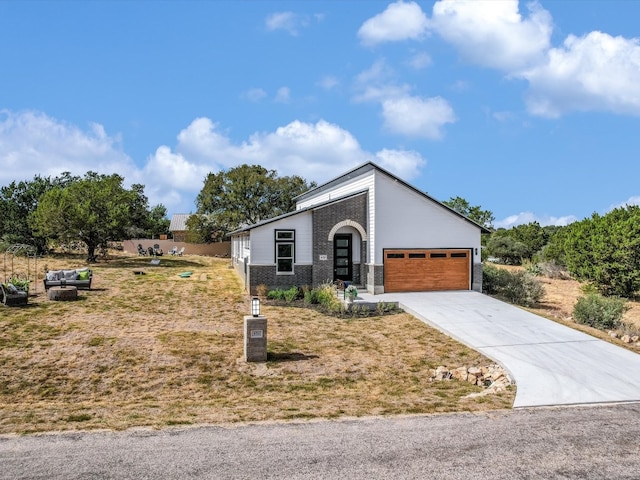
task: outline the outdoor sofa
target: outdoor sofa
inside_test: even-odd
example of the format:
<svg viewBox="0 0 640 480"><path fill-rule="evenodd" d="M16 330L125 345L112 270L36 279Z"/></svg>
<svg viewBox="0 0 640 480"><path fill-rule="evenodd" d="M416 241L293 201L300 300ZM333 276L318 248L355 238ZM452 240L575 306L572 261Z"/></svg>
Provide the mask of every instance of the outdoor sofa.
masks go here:
<svg viewBox="0 0 640 480"><path fill-rule="evenodd" d="M90 289L92 280L92 272L88 267L76 269L49 271L45 274L44 283L45 290L47 290L51 287L64 285L69 286L74 286L79 289Z"/></svg>
<svg viewBox="0 0 640 480"><path fill-rule="evenodd" d="M14 306L27 305L28 301L28 291L17 289L14 285L9 283L5 285L5 284L0 283L0 302L7 306Z"/></svg>

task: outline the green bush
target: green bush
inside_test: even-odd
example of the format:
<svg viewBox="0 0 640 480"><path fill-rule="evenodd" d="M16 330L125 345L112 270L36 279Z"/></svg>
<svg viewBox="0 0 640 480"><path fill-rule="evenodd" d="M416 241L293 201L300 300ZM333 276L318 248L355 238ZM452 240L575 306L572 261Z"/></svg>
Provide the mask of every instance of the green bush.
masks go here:
<svg viewBox="0 0 640 480"><path fill-rule="evenodd" d="M590 293L585 296L578 298L573 311L573 316L576 322L582 324L604 330L615 329L622 326L622 318L624 314L629 308L625 300L618 297L605 297L596 293Z"/></svg>
<svg viewBox="0 0 640 480"><path fill-rule="evenodd" d="M526 307L536 306L543 297L545 292L541 283L532 275L524 271L520 271L513 273L509 273L509 280L499 293L503 295L509 302Z"/></svg>
<svg viewBox="0 0 640 480"><path fill-rule="evenodd" d="M320 304L319 299L318 290L316 289L308 289L308 288L304 290L303 298L305 304L313 304L311 305Z"/></svg>
<svg viewBox="0 0 640 480"><path fill-rule="evenodd" d="M491 295L497 294L502 287L507 283L507 278L509 273L506 269L499 268L491 264L483 264L483 282L482 284L484 293Z"/></svg>
<svg viewBox="0 0 640 480"><path fill-rule="evenodd" d="M331 312L338 312L344 309L342 302L338 298L336 294L336 290L334 286L330 283L325 283L316 289L317 291L317 295L318 303L325 307L325 308Z"/></svg>
<svg viewBox="0 0 640 480"><path fill-rule="evenodd" d="M275 300L284 301L290 303L294 301L299 298L300 290L297 286L293 286L288 289L276 288L278 289L270 290L267 294L267 298L271 300Z"/></svg>
<svg viewBox="0 0 640 480"><path fill-rule="evenodd" d="M297 286L293 286L287 290L284 291L284 300L289 303L294 301L299 298L300 291L298 287Z"/></svg>
<svg viewBox="0 0 640 480"><path fill-rule="evenodd" d="M492 295L499 295L509 302L526 307L530 307L536 305L543 297L545 292L541 283L532 275L524 271L512 272L488 264L483 266L483 292Z"/></svg>

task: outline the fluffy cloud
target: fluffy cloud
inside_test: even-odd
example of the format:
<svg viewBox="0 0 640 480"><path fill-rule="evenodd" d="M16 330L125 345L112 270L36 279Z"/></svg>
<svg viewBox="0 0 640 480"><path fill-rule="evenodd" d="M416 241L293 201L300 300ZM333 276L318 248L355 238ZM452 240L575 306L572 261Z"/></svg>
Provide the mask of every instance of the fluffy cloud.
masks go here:
<svg viewBox="0 0 640 480"><path fill-rule="evenodd" d="M0 163L8 167L0 170L0 185L5 185L14 180L30 180L35 174L56 175L66 170L79 176L91 170L107 174L124 171L127 183L143 183L151 205L163 203L170 213L195 211L194 199L202 187L207 174L243 164L259 164L267 168L277 170L280 175L299 175L309 180L323 182L366 161L373 161L406 179L416 176L426 162L419 153L412 151L385 149L375 153L364 151L351 133L337 125L323 120L313 123L294 121L271 132L258 132L241 141L234 141L209 118L196 118L178 134L175 146L160 145L141 165L136 165L120 148L119 138L108 135L102 126L95 124L85 131L38 112L13 113L8 111L0 111Z"/></svg>
<svg viewBox="0 0 640 480"><path fill-rule="evenodd" d="M549 216L545 215L541 216L535 214L531 212L521 212L521 213L509 216L502 220L494 222L494 228L504 228L508 229L522 224L526 224L534 222L538 222L542 226L565 226L578 220L575 216L571 215L559 217Z"/></svg>
<svg viewBox="0 0 640 480"><path fill-rule="evenodd" d="M528 101L529 111L533 114L550 117L557 117L569 111L607 111L622 114L640 115L640 40L615 37L599 32L592 32L583 37L569 36L560 48L554 48L549 51L546 62L531 68L521 75L531 83Z"/></svg>
<svg viewBox="0 0 640 480"><path fill-rule="evenodd" d="M371 46L385 42L398 41L421 38L426 34L428 21L426 16L418 4L414 2L406 2L400 0L389 5L385 11L365 21L358 31L358 36L363 45Z"/></svg>
<svg viewBox="0 0 640 480"><path fill-rule="evenodd" d="M107 174L130 171L133 165L132 160L122 151L119 136L109 136L101 125L94 123L85 130L50 117L41 112L27 111L17 113L2 109L0 113L0 160L3 166L0 170L0 184L6 185L14 180L30 180L36 174L47 176L55 176L67 171L81 176L89 170Z"/></svg>
<svg viewBox="0 0 640 480"><path fill-rule="evenodd" d="M412 137L422 137L434 140L442 138L444 125L455 122L456 118L453 110L447 101L440 97L424 98L409 96L387 99L382 102L384 122L386 128L393 132Z"/></svg>
<svg viewBox="0 0 640 480"><path fill-rule="evenodd" d="M268 15L265 21L266 28L270 31L282 30L287 31L290 35L295 36L299 35L300 30L309 26L310 22L308 16L296 14L290 11L285 12L279 12ZM315 15L316 20L321 21L323 17L320 15Z"/></svg>
<svg viewBox="0 0 640 480"><path fill-rule="evenodd" d="M271 132L256 132L245 141L234 143L227 136L220 132L217 125L207 118L200 118L195 120L178 135L178 142L174 151L163 145L149 158L146 170L157 185L163 184L162 191L172 193L181 189L193 198L202 187L204 176L209 172L215 172L245 163L262 165L266 168L277 170L280 175L299 175L309 180L320 182L328 180L336 175L367 161L379 162L384 167L406 179L414 177L426 162L417 152L401 150L383 150L374 154L363 150L354 136L337 125L322 120L315 123L294 121ZM164 172L155 179L154 171ZM173 170L165 168L171 166Z"/></svg>
<svg viewBox="0 0 640 480"><path fill-rule="evenodd" d="M394 71L382 60L378 60L368 69L362 72L356 77L354 102L376 102L380 104L384 121L384 127L390 132L404 136L424 138L435 140L443 138L443 129L445 125L456 121L456 117L453 109L447 101L441 97L433 97L425 98L411 94L412 88L407 84L399 85L394 83Z"/></svg>
<svg viewBox="0 0 640 480"><path fill-rule="evenodd" d="M486 1L474 1L460 2L453 0L441 0L434 4L432 17L428 26L457 48L465 59L479 65L495 68L508 72L514 72L538 62L549 47L552 28L551 15L536 2L528 3L529 15L524 19L519 12L518 0Z"/></svg>

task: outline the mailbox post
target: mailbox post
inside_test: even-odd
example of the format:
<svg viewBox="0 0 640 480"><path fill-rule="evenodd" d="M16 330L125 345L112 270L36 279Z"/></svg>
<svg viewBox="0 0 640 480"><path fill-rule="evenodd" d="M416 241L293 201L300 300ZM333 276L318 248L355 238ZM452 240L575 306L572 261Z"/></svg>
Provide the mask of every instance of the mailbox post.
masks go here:
<svg viewBox="0 0 640 480"><path fill-rule="evenodd" d="M253 298L251 302L251 315L244 316L244 357L246 362L267 362L267 319L260 314L260 303L258 298Z"/></svg>

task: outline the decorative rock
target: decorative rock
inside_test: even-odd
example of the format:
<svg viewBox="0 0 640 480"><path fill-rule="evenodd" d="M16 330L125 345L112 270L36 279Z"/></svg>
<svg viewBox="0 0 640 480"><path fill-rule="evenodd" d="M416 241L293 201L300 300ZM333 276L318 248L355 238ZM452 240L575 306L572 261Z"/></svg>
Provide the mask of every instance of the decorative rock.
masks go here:
<svg viewBox="0 0 640 480"><path fill-rule="evenodd" d="M636 342L640 341L640 336L636 335L632 336L631 337L631 341L635 343L638 343Z"/></svg>
<svg viewBox="0 0 640 480"><path fill-rule="evenodd" d="M613 338L618 338L618 336L617 332L613 331L610 331L609 334L610 337Z"/></svg>
<svg viewBox="0 0 640 480"><path fill-rule="evenodd" d="M450 373L452 373L452 377L457 380L462 380L466 381L467 379L467 368L465 367L460 367L455 369Z"/></svg>
<svg viewBox="0 0 640 480"><path fill-rule="evenodd" d="M624 335L621 337L621 341L625 343L631 343L631 336L629 335Z"/></svg>

